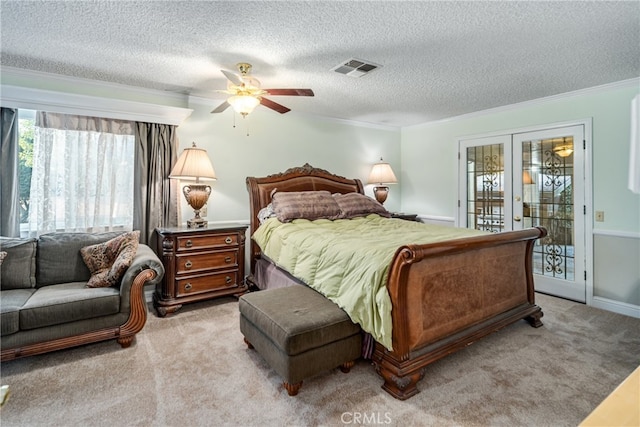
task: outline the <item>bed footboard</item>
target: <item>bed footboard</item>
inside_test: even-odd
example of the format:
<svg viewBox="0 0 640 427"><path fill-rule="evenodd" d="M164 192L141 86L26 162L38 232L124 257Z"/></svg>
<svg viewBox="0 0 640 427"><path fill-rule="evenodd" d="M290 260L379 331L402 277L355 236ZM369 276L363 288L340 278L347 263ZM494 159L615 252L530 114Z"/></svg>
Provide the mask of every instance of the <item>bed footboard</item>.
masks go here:
<svg viewBox="0 0 640 427"><path fill-rule="evenodd" d="M526 318L534 328L541 326L542 311L535 303L532 263L532 253L535 240L546 235L545 228L537 227L524 230L507 232L424 245L406 245L397 250L392 263L387 284L392 304L393 352L377 343L373 358L376 370L384 379L383 389L398 399L405 400L418 392L416 384L423 377L425 366L472 343L478 339L514 322Z"/></svg>

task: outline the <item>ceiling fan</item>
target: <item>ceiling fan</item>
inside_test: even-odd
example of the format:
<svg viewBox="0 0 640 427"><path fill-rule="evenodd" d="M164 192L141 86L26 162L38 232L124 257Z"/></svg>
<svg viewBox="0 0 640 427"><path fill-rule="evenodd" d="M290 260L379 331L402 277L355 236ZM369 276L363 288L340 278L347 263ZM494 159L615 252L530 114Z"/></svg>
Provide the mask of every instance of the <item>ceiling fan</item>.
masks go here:
<svg viewBox="0 0 640 427"><path fill-rule="evenodd" d="M220 70L228 78L227 89L217 91L231 95L228 99L210 113L220 113L226 110L230 106L244 117L253 111L256 106L261 104L282 114L287 113L290 109L265 97L265 95L272 96L314 96L312 89L261 89L259 81L250 75L252 65L248 63L238 63L237 66L240 74L225 70Z"/></svg>

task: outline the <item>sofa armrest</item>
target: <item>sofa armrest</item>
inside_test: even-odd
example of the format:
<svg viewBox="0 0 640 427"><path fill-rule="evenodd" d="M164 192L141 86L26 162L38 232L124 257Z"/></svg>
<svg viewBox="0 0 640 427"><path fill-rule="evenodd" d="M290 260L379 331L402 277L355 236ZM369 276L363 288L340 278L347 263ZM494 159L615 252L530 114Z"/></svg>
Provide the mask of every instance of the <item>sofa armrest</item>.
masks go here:
<svg viewBox="0 0 640 427"><path fill-rule="evenodd" d="M144 285L154 285L162 280L165 271L163 265L151 248L144 244L139 244L137 252L130 267L126 271L120 283L121 312L130 312L132 287L138 275L149 270L155 275L150 278L143 279L144 281L143 285L138 292L143 299L144 297Z"/></svg>

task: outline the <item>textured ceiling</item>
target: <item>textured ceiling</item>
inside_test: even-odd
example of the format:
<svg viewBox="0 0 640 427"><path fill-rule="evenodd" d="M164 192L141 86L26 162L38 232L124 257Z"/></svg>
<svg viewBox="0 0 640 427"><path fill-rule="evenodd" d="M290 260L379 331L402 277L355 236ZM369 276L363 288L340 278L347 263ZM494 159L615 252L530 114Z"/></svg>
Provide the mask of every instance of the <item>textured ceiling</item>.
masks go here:
<svg viewBox="0 0 640 427"><path fill-rule="evenodd" d="M299 2L199 1L1 1L1 65L209 97L214 108L224 96L211 91L225 88L226 81L219 69L235 70L236 62L252 62L254 75L268 88L313 88L315 98L278 96L271 98L299 112L392 126L408 126L628 79L640 76L640 2L567 2L497 2L321 1ZM330 69L354 56L383 66L360 79L336 73Z"/></svg>

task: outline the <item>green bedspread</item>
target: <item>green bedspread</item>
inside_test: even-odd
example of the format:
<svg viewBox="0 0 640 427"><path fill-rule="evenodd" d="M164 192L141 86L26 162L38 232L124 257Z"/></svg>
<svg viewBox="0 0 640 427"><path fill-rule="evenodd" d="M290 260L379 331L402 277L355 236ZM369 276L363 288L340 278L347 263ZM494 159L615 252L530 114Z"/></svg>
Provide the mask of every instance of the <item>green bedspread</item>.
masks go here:
<svg viewBox="0 0 640 427"><path fill-rule="evenodd" d="M388 271L395 252L400 246L407 244L423 244L471 236L483 233L475 230L431 225L397 219L389 219L373 214L366 217L341 220L314 220L298 219L288 223L281 223L275 218L271 218L258 228L252 237L264 254L279 266L332 300L348 313L352 320L372 335L374 339L391 351L392 345L391 302L386 286Z"/></svg>

